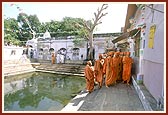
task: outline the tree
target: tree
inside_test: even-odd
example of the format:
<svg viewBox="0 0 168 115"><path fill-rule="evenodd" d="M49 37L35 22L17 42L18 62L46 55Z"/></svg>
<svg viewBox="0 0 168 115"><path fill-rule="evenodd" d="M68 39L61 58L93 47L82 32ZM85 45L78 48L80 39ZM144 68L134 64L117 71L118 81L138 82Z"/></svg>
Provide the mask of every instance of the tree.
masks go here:
<svg viewBox="0 0 168 115"><path fill-rule="evenodd" d="M17 21L18 21L20 25L20 29L21 33L20 36L20 40L25 41L31 39L35 37L35 33L39 32L40 30L40 26L41 24L37 16L35 15L31 15L29 16L25 13L20 13L18 17L17 16Z"/></svg>
<svg viewBox="0 0 168 115"><path fill-rule="evenodd" d="M84 20L83 25L86 29L88 33L86 34L88 34L87 37L89 41L89 47L88 58L89 60L93 60L94 59L94 55L93 52L94 54L93 41L93 33L96 26L102 23L100 20L103 16L107 15L107 13L103 13L104 10L108 8L108 4L103 4L100 9L98 7L97 12L97 14L95 11L94 16L95 16L93 20L93 24L91 21L85 21Z"/></svg>
<svg viewBox="0 0 168 115"><path fill-rule="evenodd" d="M4 19L4 42L9 43L13 43L15 45L19 45L19 39L18 41L19 36L18 38L19 34L19 27L16 19L12 18L7 18L9 19Z"/></svg>
<svg viewBox="0 0 168 115"><path fill-rule="evenodd" d="M30 27L31 29L31 34L33 35L34 34L34 38L37 32L38 33L39 33L41 28L40 27L41 24L37 16L38 15L29 15L28 17L28 21L30 25L29 29ZM34 32L34 33L33 33L33 32Z"/></svg>

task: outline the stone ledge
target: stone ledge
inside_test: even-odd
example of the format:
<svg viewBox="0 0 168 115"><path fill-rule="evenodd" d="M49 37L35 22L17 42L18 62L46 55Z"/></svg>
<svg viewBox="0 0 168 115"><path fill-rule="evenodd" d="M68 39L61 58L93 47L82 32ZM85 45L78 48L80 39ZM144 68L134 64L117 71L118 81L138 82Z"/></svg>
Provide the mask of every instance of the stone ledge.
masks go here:
<svg viewBox="0 0 168 115"><path fill-rule="evenodd" d="M42 70L36 69L37 72L40 72L53 73L66 75L72 75L84 77L84 74L75 74L71 73L59 72L51 70L52 71L46 70Z"/></svg>
<svg viewBox="0 0 168 115"><path fill-rule="evenodd" d="M30 70L26 70L22 71L24 70L20 71L12 72L8 73L4 73L4 77L13 76L13 75L17 75L25 73L33 72L37 71L34 69L28 69Z"/></svg>
<svg viewBox="0 0 168 115"><path fill-rule="evenodd" d="M11 67L20 66L33 65L40 65L40 63L22 63L20 64L12 64L4 65L4 68Z"/></svg>
<svg viewBox="0 0 168 115"><path fill-rule="evenodd" d="M142 103L145 110L148 111L157 111L156 106L157 105L156 101L148 91L143 88L144 87L138 84L137 83L134 77L132 75L132 79L133 85ZM151 105L152 103L153 107ZM145 93L146 92L148 93Z"/></svg>

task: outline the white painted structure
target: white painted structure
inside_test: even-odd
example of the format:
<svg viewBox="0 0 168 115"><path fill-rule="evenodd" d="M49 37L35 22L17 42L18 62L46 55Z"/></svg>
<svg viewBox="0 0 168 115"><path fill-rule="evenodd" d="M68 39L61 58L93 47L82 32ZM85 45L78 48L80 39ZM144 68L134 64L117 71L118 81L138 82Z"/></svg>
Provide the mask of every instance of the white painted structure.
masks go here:
<svg viewBox="0 0 168 115"><path fill-rule="evenodd" d="M55 38L51 38L51 37L48 31L45 32L47 33L44 33L43 37L41 37L27 41L27 45L32 47L35 52L36 52L36 56L38 59L47 60L51 60L51 52L53 52L57 55L56 56L57 63L59 63L60 58L63 58L67 60L83 60L87 58L87 41L84 41L82 45L78 46L75 46L73 42L73 36L70 36L66 38L61 39ZM107 44L111 44L113 43L109 40L115 38L112 36L103 36L101 37L98 36L94 38L93 42L95 49L95 59L98 59L99 53L104 53L106 48L110 46Z"/></svg>
<svg viewBox="0 0 168 115"><path fill-rule="evenodd" d="M165 30L164 31L165 24L165 20L164 18L166 13L164 8L164 4L153 4L153 6L148 4L149 7L145 6L143 9L137 9L136 13L134 17L134 21L135 21L134 25L132 29L135 29L139 27L141 28L141 30L138 37L130 40L130 52L131 50L132 54L135 54L135 50L134 46L136 45L135 40L135 39L139 39L139 56L137 57L134 55L132 55L134 59L134 62L136 66L135 68L137 76L140 74L143 75L143 83L145 86L157 101L164 97L164 81L166 80L164 76L165 70L164 72L165 64L165 55L164 51L165 43L165 38L164 34ZM153 48L148 47L149 41L150 27L155 24L156 26L156 30L154 34L154 37ZM145 24L145 26L146 27L142 28L141 24ZM151 7L158 10L152 10L152 8L148 8Z"/></svg>

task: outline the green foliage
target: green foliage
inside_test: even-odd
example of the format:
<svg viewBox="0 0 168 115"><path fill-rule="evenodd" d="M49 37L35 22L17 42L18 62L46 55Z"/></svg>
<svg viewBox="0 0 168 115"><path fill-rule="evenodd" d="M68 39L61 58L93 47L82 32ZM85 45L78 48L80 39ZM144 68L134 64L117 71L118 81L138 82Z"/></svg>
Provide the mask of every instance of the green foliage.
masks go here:
<svg viewBox="0 0 168 115"><path fill-rule="evenodd" d="M41 24L37 16L36 15L32 15L28 16L28 15L24 13L20 13L18 17L17 18L18 23L19 21L21 33L19 37L21 39L19 40L25 41L31 39L32 39L33 35L32 32L35 31L36 33L40 32L40 26Z"/></svg>
<svg viewBox="0 0 168 115"><path fill-rule="evenodd" d="M86 40L83 38L75 37L73 41L74 45L77 46L83 46L85 44L83 44Z"/></svg>
<svg viewBox="0 0 168 115"><path fill-rule="evenodd" d="M28 15L25 13L20 13L17 18L17 21L16 19L8 18L10 19L5 19L4 24L4 30L5 38L4 36L5 42L11 42L14 44L19 44L24 42L18 42L21 41L26 41L33 38L33 36L32 32L35 31L36 33L36 37L41 36L48 30L50 32L51 36L51 37L62 38L66 38L69 36L75 36L74 39L74 43L77 45L82 44L82 42L88 35L88 32L85 27L84 29L83 22L86 20L79 18L65 17L60 21L51 20L50 22L41 23L36 15ZM79 39L80 37L80 41ZM82 38L83 40L81 40Z"/></svg>
<svg viewBox="0 0 168 115"><path fill-rule="evenodd" d="M19 29L19 27L17 22L18 21L13 18L9 18L11 19L4 19L4 42L9 43L10 42L14 44L15 45L19 45L19 39L18 41L19 37L18 39Z"/></svg>

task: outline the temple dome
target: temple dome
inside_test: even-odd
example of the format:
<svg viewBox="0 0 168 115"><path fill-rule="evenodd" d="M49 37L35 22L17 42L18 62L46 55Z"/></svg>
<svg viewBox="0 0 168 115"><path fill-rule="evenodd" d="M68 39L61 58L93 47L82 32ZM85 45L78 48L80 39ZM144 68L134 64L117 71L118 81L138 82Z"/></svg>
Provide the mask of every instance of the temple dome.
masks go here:
<svg viewBox="0 0 168 115"><path fill-rule="evenodd" d="M43 36L44 39L49 38L51 38L51 36L49 32L48 31L47 29Z"/></svg>

